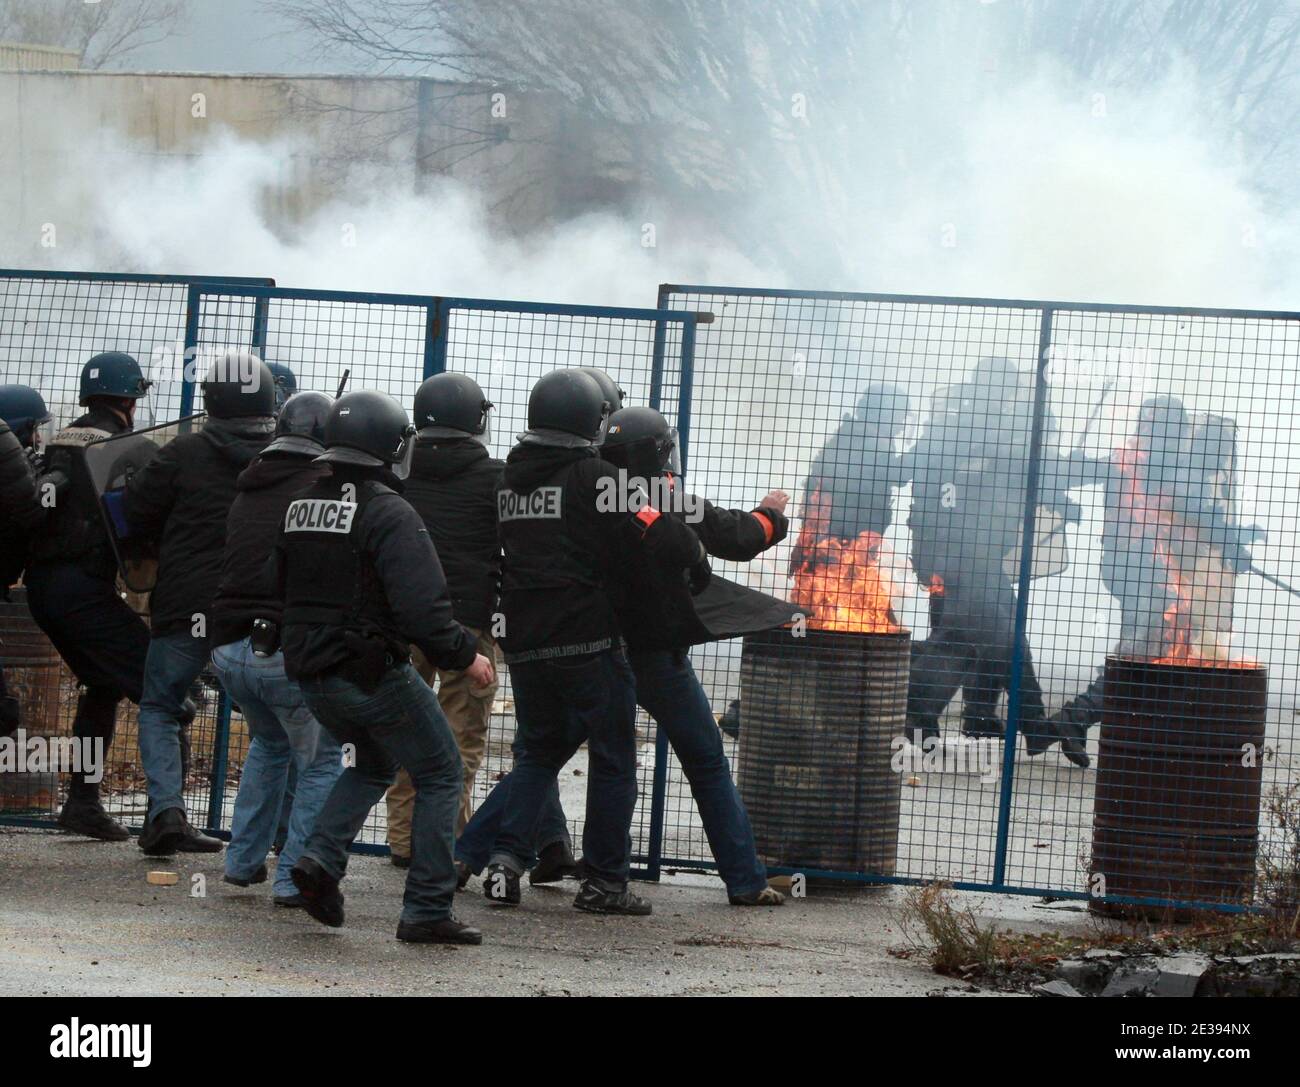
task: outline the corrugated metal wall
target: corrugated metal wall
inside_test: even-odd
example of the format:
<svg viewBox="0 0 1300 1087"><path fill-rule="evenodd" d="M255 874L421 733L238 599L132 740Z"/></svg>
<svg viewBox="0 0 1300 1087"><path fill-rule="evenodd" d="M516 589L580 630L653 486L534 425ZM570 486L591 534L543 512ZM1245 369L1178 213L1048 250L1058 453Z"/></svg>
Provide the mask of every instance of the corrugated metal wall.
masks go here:
<svg viewBox="0 0 1300 1087"><path fill-rule="evenodd" d="M80 66L80 54L75 51L43 45L0 41L0 70L77 70Z"/></svg>

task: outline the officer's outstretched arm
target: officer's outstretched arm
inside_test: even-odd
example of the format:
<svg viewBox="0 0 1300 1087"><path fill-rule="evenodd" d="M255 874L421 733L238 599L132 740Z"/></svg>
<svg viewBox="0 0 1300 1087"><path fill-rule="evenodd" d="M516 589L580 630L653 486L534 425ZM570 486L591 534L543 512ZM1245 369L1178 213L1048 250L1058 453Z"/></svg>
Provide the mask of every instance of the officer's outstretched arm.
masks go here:
<svg viewBox="0 0 1300 1087"><path fill-rule="evenodd" d="M405 500L394 494L374 498L366 508L365 521L360 527L362 547L371 558L383 586L391 615L403 636L419 647L434 667L447 670L463 670L473 664L477 651L477 638L455 620L443 570L423 520Z"/></svg>
<svg viewBox="0 0 1300 1087"><path fill-rule="evenodd" d="M752 511L733 509L720 509L705 500L696 499L696 505L690 507L703 512L699 522L690 522L709 554L722 559L747 562L784 539L788 532L788 521L783 512L771 506L760 505Z"/></svg>

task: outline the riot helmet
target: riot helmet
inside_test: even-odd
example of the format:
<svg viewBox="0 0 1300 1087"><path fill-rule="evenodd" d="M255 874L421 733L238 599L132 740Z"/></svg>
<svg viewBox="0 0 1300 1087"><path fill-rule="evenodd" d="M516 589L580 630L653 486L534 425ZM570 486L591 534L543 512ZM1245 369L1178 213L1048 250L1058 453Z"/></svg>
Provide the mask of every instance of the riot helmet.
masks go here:
<svg viewBox="0 0 1300 1087"><path fill-rule="evenodd" d="M40 453L52 435L53 419L41 394L28 386L15 384L0 386L0 416L21 444Z"/></svg>
<svg viewBox="0 0 1300 1087"><path fill-rule="evenodd" d="M373 468L389 468L400 480L408 477L415 444L415 430L401 405L389 395L375 390L359 390L347 394L332 403L324 431L326 451L317 459L326 463Z"/></svg>
<svg viewBox="0 0 1300 1087"><path fill-rule="evenodd" d="M545 374L534 386L530 394L528 408L528 430L519 436L520 442L566 448L598 447L604 439L612 406L598 383L590 374L576 369L561 369Z"/></svg>
<svg viewBox="0 0 1300 1087"><path fill-rule="evenodd" d="M334 401L324 394L315 392L304 392L291 395L285 402L278 415L274 438L264 451L264 455L280 453L316 457L325 451L325 429Z"/></svg>
<svg viewBox="0 0 1300 1087"><path fill-rule="evenodd" d="M230 352L212 362L202 382L204 408L211 417L221 419L272 416L276 409L277 388L270 368L253 353Z"/></svg>
<svg viewBox="0 0 1300 1087"><path fill-rule="evenodd" d="M911 400L907 392L896 384L879 382L870 384L856 405L856 415L862 421L873 425L891 435L899 435L905 430L912 408Z"/></svg>
<svg viewBox="0 0 1300 1087"><path fill-rule="evenodd" d="M607 434L601 449L601 456L612 464L627 471L630 476L649 480L665 473L680 476L681 470L677 432L657 410L647 407L629 407L616 412L610 416Z"/></svg>
<svg viewBox="0 0 1300 1087"><path fill-rule="evenodd" d="M461 438L474 437L486 444L490 439L490 412L494 406L486 397L478 383L466 375L453 373L440 373L427 378L418 388L413 403L414 424L421 437Z"/></svg>
<svg viewBox="0 0 1300 1087"><path fill-rule="evenodd" d="M625 391L604 371L595 367L578 367L580 371L589 375L596 381L609 404L611 414L623 408L626 395Z"/></svg>
<svg viewBox="0 0 1300 1087"><path fill-rule="evenodd" d="M81 374L79 389L79 404L86 407L92 398L101 397L138 400L146 396L152 382L146 379L137 360L129 354L114 351L97 354L86 361Z"/></svg>

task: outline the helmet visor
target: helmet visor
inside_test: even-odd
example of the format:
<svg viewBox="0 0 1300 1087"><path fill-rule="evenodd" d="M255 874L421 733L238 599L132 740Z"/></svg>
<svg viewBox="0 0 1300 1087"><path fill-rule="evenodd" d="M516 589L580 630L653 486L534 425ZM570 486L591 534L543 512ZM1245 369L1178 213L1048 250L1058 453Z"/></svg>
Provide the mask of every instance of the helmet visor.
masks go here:
<svg viewBox="0 0 1300 1087"><path fill-rule="evenodd" d="M400 480L405 480L410 476L416 444L416 430L414 426L408 425L402 433L402 443L397 451L397 459L393 461L391 471Z"/></svg>
<svg viewBox="0 0 1300 1087"><path fill-rule="evenodd" d="M56 426L54 421L50 416L45 419L34 422L31 430L30 446L34 454L39 455L43 454L56 433Z"/></svg>

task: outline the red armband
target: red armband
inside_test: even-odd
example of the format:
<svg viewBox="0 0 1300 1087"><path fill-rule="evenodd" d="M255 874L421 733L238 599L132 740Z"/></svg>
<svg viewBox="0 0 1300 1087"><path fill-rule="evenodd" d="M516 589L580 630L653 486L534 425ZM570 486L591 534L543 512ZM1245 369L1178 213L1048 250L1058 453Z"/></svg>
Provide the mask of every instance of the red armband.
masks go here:
<svg viewBox="0 0 1300 1087"><path fill-rule="evenodd" d="M750 513L761 524L765 538L765 543L770 544L773 538L775 529L772 521L760 510L755 510Z"/></svg>

